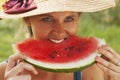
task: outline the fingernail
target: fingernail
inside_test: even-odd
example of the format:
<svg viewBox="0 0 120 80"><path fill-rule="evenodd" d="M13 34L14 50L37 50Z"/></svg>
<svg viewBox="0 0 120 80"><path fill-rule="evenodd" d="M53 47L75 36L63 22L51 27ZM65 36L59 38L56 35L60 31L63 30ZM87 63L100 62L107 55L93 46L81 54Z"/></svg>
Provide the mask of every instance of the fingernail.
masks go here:
<svg viewBox="0 0 120 80"><path fill-rule="evenodd" d="M105 46L107 45L102 45L103 48L107 47Z"/></svg>
<svg viewBox="0 0 120 80"><path fill-rule="evenodd" d="M102 46L97 49L99 50L103 49L102 48Z"/></svg>
<svg viewBox="0 0 120 80"><path fill-rule="evenodd" d="M95 58L97 62L98 60L99 62L99 57L98 56Z"/></svg>
<svg viewBox="0 0 120 80"><path fill-rule="evenodd" d="M100 50L100 47L97 49Z"/></svg>
<svg viewBox="0 0 120 80"><path fill-rule="evenodd" d="M105 45L102 45L103 48Z"/></svg>
<svg viewBox="0 0 120 80"><path fill-rule="evenodd" d="M34 71L35 75L37 75L39 73L36 71Z"/></svg>

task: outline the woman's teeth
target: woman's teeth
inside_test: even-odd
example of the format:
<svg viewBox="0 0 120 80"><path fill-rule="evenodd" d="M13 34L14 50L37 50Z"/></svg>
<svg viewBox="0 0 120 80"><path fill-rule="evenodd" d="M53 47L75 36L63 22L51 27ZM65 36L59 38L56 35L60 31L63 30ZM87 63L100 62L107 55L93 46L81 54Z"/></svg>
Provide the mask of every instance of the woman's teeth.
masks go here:
<svg viewBox="0 0 120 80"><path fill-rule="evenodd" d="M64 39L58 40L50 39L52 42L57 43L62 43L60 42L64 41Z"/></svg>

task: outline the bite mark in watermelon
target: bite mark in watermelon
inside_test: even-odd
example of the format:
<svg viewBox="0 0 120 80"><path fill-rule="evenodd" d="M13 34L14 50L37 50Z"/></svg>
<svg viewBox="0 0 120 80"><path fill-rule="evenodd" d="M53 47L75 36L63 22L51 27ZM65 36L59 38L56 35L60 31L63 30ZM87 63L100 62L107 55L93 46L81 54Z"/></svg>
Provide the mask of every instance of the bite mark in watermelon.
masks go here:
<svg viewBox="0 0 120 80"><path fill-rule="evenodd" d="M27 56L29 58L25 59L30 63L39 67L42 69L48 70L48 71L65 72L72 72L76 71L81 70L86 67L91 65L91 64L95 62L95 57L100 54L97 52L97 48L101 45L106 43L104 41L93 37L85 38L74 36L73 36L69 38L60 43L54 43L49 40L40 40L30 39L24 40L24 41L17 44L17 48L19 51L21 53Z"/></svg>

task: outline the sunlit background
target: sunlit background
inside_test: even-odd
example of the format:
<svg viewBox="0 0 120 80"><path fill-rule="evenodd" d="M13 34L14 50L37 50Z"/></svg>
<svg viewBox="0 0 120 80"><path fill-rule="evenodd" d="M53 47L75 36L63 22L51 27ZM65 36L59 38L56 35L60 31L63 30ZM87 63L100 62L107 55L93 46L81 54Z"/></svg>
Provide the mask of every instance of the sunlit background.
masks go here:
<svg viewBox="0 0 120 80"><path fill-rule="evenodd" d="M113 8L99 12L91 13L83 13L82 17L80 18L79 25L78 35L81 36L95 36L100 38L104 38L106 41L108 45L109 45L119 53L120 53L120 42L119 44L120 40L120 0L116 0L117 6L114 8ZM24 34L25 30L25 26L20 24L24 23L20 20L22 19L2 19L4 20L0 20L0 61L6 60L9 56L9 55L14 54L12 47L12 44L18 40L26 34Z"/></svg>

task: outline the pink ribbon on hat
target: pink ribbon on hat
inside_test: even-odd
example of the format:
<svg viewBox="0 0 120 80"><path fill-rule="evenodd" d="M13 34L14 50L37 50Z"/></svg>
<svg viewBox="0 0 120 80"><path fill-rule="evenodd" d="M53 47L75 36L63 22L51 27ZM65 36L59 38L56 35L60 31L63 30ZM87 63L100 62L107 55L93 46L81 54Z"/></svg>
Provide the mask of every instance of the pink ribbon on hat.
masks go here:
<svg viewBox="0 0 120 80"><path fill-rule="evenodd" d="M9 0L4 3L6 4L3 4L3 7L5 11L4 12L8 14L13 14L26 12L37 8L36 3L35 5L34 0Z"/></svg>

